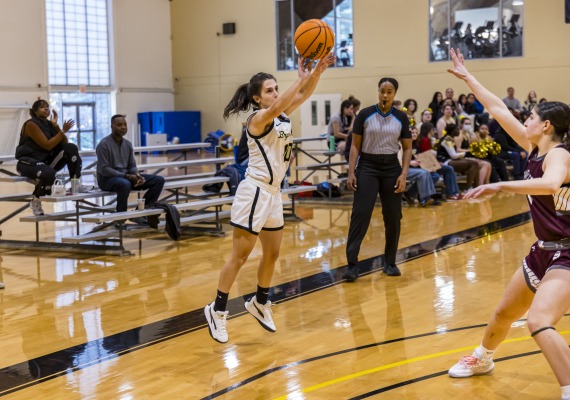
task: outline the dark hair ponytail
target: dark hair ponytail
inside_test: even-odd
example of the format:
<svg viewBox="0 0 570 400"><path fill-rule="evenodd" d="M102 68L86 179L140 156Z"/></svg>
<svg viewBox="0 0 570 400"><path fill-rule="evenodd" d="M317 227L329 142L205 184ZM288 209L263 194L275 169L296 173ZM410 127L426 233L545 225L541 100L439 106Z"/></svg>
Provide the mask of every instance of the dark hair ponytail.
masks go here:
<svg viewBox="0 0 570 400"><path fill-rule="evenodd" d="M263 83L267 80L271 79L276 80L274 76L267 73L259 72L250 79L249 83L241 85L225 108L223 115L224 119L226 119L232 114L237 114L241 111L245 112L249 111L251 105L258 105L253 99L253 95L260 95Z"/></svg>
<svg viewBox="0 0 570 400"><path fill-rule="evenodd" d="M562 142L567 145L570 145L569 131L570 127L570 107L566 104L561 102L554 101L550 102L544 102L537 105L533 108L542 121L548 120L553 127L555 136Z"/></svg>

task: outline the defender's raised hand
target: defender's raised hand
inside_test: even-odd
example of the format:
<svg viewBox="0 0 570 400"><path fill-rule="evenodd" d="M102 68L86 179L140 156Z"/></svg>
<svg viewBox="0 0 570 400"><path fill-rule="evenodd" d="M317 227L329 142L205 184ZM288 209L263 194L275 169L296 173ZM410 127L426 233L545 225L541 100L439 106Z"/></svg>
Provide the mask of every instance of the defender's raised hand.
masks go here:
<svg viewBox="0 0 570 400"><path fill-rule="evenodd" d="M453 65L453 68L446 70L451 73L460 79L465 80L469 73L467 69L464 64L464 58L459 49L455 52L452 48L450 52Z"/></svg>

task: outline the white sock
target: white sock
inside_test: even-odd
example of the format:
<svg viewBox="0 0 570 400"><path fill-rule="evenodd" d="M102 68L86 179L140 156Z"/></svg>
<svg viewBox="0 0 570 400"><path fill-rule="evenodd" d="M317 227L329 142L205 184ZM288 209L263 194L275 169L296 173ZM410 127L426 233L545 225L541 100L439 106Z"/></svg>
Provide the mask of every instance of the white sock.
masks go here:
<svg viewBox="0 0 570 400"><path fill-rule="evenodd" d="M570 400L570 385L566 385L561 387L562 396L562 400Z"/></svg>
<svg viewBox="0 0 570 400"><path fill-rule="evenodd" d="M481 345L477 347L474 351L474 355L480 360L484 361L488 361L492 359L493 356L495 351L487 349L481 344Z"/></svg>

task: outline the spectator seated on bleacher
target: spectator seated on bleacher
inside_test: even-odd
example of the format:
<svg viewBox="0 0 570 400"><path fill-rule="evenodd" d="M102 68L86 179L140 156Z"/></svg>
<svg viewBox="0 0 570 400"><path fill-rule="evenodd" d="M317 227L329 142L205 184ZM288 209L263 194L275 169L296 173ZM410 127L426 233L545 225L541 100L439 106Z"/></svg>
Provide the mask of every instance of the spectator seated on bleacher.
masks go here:
<svg viewBox="0 0 570 400"><path fill-rule="evenodd" d="M117 193L117 201L116 212L122 212L127 211L128 198L131 190L147 190L144 196L146 209L156 203L164 186L165 180L163 176L139 173L135 162L133 146L130 141L124 138L128 130L125 115L114 115L111 120L112 133L101 140L96 149L97 159L97 178L99 187L103 190Z"/></svg>
<svg viewBox="0 0 570 400"><path fill-rule="evenodd" d="M507 171L505 160L500 157L501 151L501 146L493 140L493 139L489 134L489 129L487 124L480 124L478 133L476 131L476 138L475 142L471 143L470 152L474 157L483 158L489 161L492 165L491 180L492 183L509 180L508 169ZM479 144L479 146L475 146L475 144Z"/></svg>
<svg viewBox="0 0 570 400"><path fill-rule="evenodd" d="M409 204L414 204L416 197L419 197L419 204L423 207L431 205L437 206L442 204L434 197L436 193L434 182L439 179L439 175L433 171L435 175L432 177L432 171L422 168L421 163L413 157L410 163L407 175L407 189L403 196ZM412 136L412 143L418 139L418 131L415 126L411 126L410 129ZM400 148L399 157L401 160L401 150ZM414 154L414 148L412 145L412 154Z"/></svg>
<svg viewBox="0 0 570 400"><path fill-rule="evenodd" d="M465 157L467 153L465 152L458 152L457 149L454 138L459 135L459 130L455 124L448 124L444 131L445 135L440 139L437 151L437 159L442 164L452 166L455 171L465 174L466 178L467 190L476 186L479 173L479 165L477 161Z"/></svg>
<svg viewBox="0 0 570 400"><path fill-rule="evenodd" d="M495 120L490 124L489 128L491 135L494 139L501 147L500 157L510 160L513 166L513 175L515 180L520 180L524 179L523 175L526 167L526 163L528 155L528 152L519 145ZM513 114L514 116L514 111L510 109Z"/></svg>
<svg viewBox="0 0 570 400"><path fill-rule="evenodd" d="M470 158L476 160L479 165L479 175L478 184L481 185L490 183L493 168L490 162L484 159L474 157L469 151L471 142L475 140L475 136L472 122L467 116L460 119L458 134L454 138L457 151L461 153L466 153L466 158Z"/></svg>
<svg viewBox="0 0 570 400"><path fill-rule="evenodd" d="M508 87L510 88L507 88L507 96L502 99L505 104L511 111L516 118L520 118L520 112L524 109L521 103L518 99L514 97L515 91L516 90L512 87Z"/></svg>
<svg viewBox="0 0 570 400"><path fill-rule="evenodd" d="M442 117L436 122L436 126L439 138L441 138L445 135L443 133L446 129L446 125L451 124L456 125L457 123L454 112L454 107L450 104L445 104L442 108Z"/></svg>
<svg viewBox="0 0 570 400"><path fill-rule="evenodd" d="M51 188L55 181L57 172L67 165L71 180L80 179L81 175L82 161L76 145L68 142L66 134L76 123L72 120L64 121L62 129L57 122L58 117L55 110L50 118L50 107L48 102L44 100L36 100L30 110L31 119L27 120L22 126L19 143L16 149L15 157L18 161L16 169L21 175L37 181L33 194L30 207L34 215L39 216L44 214L39 196L51 195ZM89 190L89 188L77 184L75 189L81 192Z"/></svg>
<svg viewBox="0 0 570 400"><path fill-rule="evenodd" d="M344 100L341 104L340 113L332 116L328 125L328 137L334 136L335 144L335 149L342 153L344 153L351 123L354 119L354 107L351 100Z"/></svg>
<svg viewBox="0 0 570 400"><path fill-rule="evenodd" d="M434 126L431 122L424 122L420 129L418 138L412 142L412 153L416 156L422 153L427 153L433 155L435 158L436 151L432 149L431 143L436 133ZM461 200L462 196L457 181L455 171L452 166L444 164L438 162L440 167L435 171L439 176L443 177L446 196L446 200Z"/></svg>
<svg viewBox="0 0 570 400"><path fill-rule="evenodd" d="M473 93L468 93L467 98L467 102L464 108L465 112L469 115L474 115L475 117L474 123L478 124L487 124L489 120L489 113L485 112L483 106L477 99Z"/></svg>

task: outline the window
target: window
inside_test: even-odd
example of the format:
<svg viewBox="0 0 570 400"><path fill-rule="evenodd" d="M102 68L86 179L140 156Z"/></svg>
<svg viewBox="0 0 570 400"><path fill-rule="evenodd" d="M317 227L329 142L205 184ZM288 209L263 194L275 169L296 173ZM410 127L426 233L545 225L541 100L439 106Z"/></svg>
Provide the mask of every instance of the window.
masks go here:
<svg viewBox="0 0 570 400"><path fill-rule="evenodd" d="M524 0L430 0L429 10L430 16L430 61L438 61L449 60L449 48L459 48L466 58L471 59L511 57L519 57L523 55L523 18Z"/></svg>
<svg viewBox="0 0 570 400"><path fill-rule="evenodd" d="M79 150L93 150L101 138L109 133L110 120L111 66L110 60L108 0L46 0L46 16L49 86L56 91L50 93L50 105L59 112L60 121L72 119L77 123L68 134L69 140L78 145Z"/></svg>
<svg viewBox="0 0 570 400"><path fill-rule="evenodd" d="M297 55L294 45L294 33L297 27L304 21L315 18L323 20L330 25L335 34L335 49L338 67L349 67L354 65L353 44L353 23L352 0L318 0L314 1L298 0L275 0L276 7L277 37L277 69L282 70L289 70L296 69Z"/></svg>
<svg viewBox="0 0 570 400"><path fill-rule="evenodd" d="M50 85L71 85L110 86L110 73L107 0L46 0L46 18L48 53L48 68Z"/></svg>
<svg viewBox="0 0 570 400"><path fill-rule="evenodd" d="M88 150L94 150L98 142L104 137L110 133L110 95L107 93L72 93L60 92L60 93L50 93L50 106L59 111L60 117L60 126L63 120L73 119L76 123L74 127L69 131L68 136L69 141L75 143L81 151Z"/></svg>

